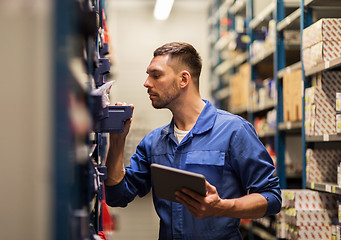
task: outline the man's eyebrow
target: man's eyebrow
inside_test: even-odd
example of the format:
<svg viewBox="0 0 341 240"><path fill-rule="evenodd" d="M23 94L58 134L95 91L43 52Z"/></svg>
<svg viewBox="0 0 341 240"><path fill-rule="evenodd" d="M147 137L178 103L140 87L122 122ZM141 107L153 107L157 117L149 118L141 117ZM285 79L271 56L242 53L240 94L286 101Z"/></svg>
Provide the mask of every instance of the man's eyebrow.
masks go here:
<svg viewBox="0 0 341 240"><path fill-rule="evenodd" d="M152 70L147 70L146 73L148 74L152 73L156 73L161 72L160 70L156 69L150 69Z"/></svg>

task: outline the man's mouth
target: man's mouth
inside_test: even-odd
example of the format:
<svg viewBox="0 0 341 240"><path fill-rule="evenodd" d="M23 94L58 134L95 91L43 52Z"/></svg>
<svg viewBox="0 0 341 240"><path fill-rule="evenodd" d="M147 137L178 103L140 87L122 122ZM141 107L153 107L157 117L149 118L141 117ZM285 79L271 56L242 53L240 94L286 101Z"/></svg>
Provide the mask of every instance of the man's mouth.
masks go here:
<svg viewBox="0 0 341 240"><path fill-rule="evenodd" d="M157 94L152 92L148 91L149 97L152 98L157 96Z"/></svg>

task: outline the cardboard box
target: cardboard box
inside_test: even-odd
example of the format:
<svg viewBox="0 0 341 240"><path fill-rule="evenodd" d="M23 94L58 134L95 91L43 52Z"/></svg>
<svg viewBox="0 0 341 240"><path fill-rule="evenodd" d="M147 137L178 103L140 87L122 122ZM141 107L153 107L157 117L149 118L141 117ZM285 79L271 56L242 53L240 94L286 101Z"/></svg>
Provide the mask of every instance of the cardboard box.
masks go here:
<svg viewBox="0 0 341 240"><path fill-rule="evenodd" d="M340 57L341 55L341 43L337 41L329 40L331 41L322 41L312 46L311 45L311 50L312 64L315 65L328 61L330 61Z"/></svg>
<svg viewBox="0 0 341 240"><path fill-rule="evenodd" d="M335 134L335 111L333 107L330 103L330 101L324 91L319 87L313 87L306 90L306 103L305 112L306 120L305 118L306 135L318 135L331 134ZM312 100L312 103L307 103Z"/></svg>
<svg viewBox="0 0 341 240"><path fill-rule="evenodd" d="M276 237L279 238L287 238L286 221L285 223L284 216L284 211L280 211L277 215L276 213Z"/></svg>
<svg viewBox="0 0 341 240"><path fill-rule="evenodd" d="M308 69L314 66L315 65L311 56L311 48L310 47L303 49L302 56L302 57L304 68L304 69Z"/></svg>
<svg viewBox="0 0 341 240"><path fill-rule="evenodd" d="M304 69L308 69L318 64L335 59L341 56L341 18L325 18L320 20L303 30L302 40L303 55L302 53Z"/></svg>
<svg viewBox="0 0 341 240"><path fill-rule="evenodd" d="M286 209L285 214L285 221L287 232L286 239L305 239L303 240L312 239L331 239L332 230L331 223L332 213L326 209L322 210L304 210Z"/></svg>
<svg viewBox="0 0 341 240"><path fill-rule="evenodd" d="M285 190L282 190L282 207L289 209L302 210L317 210L326 209L333 210L337 209L336 200L335 195L328 193L314 191L306 189L289 189Z"/></svg>
<svg viewBox="0 0 341 240"><path fill-rule="evenodd" d="M336 92L336 110L337 112L341 112L341 92Z"/></svg>
<svg viewBox="0 0 341 240"><path fill-rule="evenodd" d="M283 77L283 114L284 122L291 121L297 121L302 120L302 72L301 70L297 70L290 73L285 74Z"/></svg>
<svg viewBox="0 0 341 240"><path fill-rule="evenodd" d="M250 75L251 71L251 67L248 63L244 63L246 64L241 65L238 72L234 75L231 77L230 84L231 90L230 107L234 108L235 107L241 107L248 106L249 102L250 94L250 81L251 77Z"/></svg>
<svg viewBox="0 0 341 240"><path fill-rule="evenodd" d="M316 82L317 86L305 89L305 118L306 135L322 135L327 134L332 135L336 134L336 118L335 101L336 92L341 92L341 71L327 71L320 73L313 76L313 82Z"/></svg>
<svg viewBox="0 0 341 240"><path fill-rule="evenodd" d="M300 239L304 240L311 239L331 239L332 231L332 220L338 213L338 209L337 198L335 194L326 193L305 189L282 189L282 208L280 213L276 215L277 225L277 238L294 239Z"/></svg>
<svg viewBox="0 0 341 240"><path fill-rule="evenodd" d="M300 227L302 229L309 229L314 230L318 229L320 230L324 227L328 227L327 231L331 230L329 227L331 226L333 214L334 214L333 211L327 210L328 209L316 210L305 210L287 209L289 210L285 211L285 216L286 222L292 225Z"/></svg>
<svg viewBox="0 0 341 240"><path fill-rule="evenodd" d="M302 39L303 37L302 45L303 49L307 48L316 44L322 41L333 41L340 42L341 40L341 18L323 18L308 27L303 30L303 32Z"/></svg>
<svg viewBox="0 0 341 240"><path fill-rule="evenodd" d="M341 92L341 71L325 71L314 75L312 80L316 82L318 87L322 88L328 98L328 99L332 105L335 103L336 94L337 92Z"/></svg>
<svg viewBox="0 0 341 240"><path fill-rule="evenodd" d="M303 49L303 56L302 54L303 59L304 69L308 69L322 63L330 61L335 59L341 57L341 43L337 41L331 41L322 41L310 47Z"/></svg>
<svg viewBox="0 0 341 240"><path fill-rule="evenodd" d="M312 228L306 227L297 227L292 229L296 229L290 234L290 239L303 240L315 240L313 239L320 240L330 240L331 238L332 231L331 230L331 226L320 226L316 227L310 227Z"/></svg>
<svg viewBox="0 0 341 240"><path fill-rule="evenodd" d="M310 182L326 182L337 183L337 169L341 160L341 149L306 149L306 180Z"/></svg>
<svg viewBox="0 0 341 240"><path fill-rule="evenodd" d="M339 134L341 133L341 113L337 113L336 116L336 133Z"/></svg>

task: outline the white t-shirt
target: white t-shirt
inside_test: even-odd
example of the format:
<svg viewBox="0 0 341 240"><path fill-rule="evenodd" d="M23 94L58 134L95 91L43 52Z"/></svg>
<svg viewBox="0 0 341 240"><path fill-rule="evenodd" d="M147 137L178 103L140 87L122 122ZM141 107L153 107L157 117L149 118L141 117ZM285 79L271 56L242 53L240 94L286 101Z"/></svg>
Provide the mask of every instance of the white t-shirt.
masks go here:
<svg viewBox="0 0 341 240"><path fill-rule="evenodd" d="M185 136L189 133L189 131L185 131L181 130L178 129L174 123L174 134L178 142L178 143L182 143L181 142Z"/></svg>

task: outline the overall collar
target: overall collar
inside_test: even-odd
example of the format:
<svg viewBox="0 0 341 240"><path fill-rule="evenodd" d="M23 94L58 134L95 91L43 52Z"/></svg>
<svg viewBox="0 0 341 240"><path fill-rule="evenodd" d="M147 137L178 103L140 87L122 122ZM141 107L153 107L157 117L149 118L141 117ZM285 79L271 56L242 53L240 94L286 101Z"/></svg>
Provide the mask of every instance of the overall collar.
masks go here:
<svg viewBox="0 0 341 240"><path fill-rule="evenodd" d="M213 126L216 118L217 112L216 108L207 100L202 99L205 103L205 107L204 108L200 114L194 126L190 131L191 134L201 134L211 129ZM162 135L168 135L174 133L174 118L172 118L171 122L162 129L161 132Z"/></svg>

